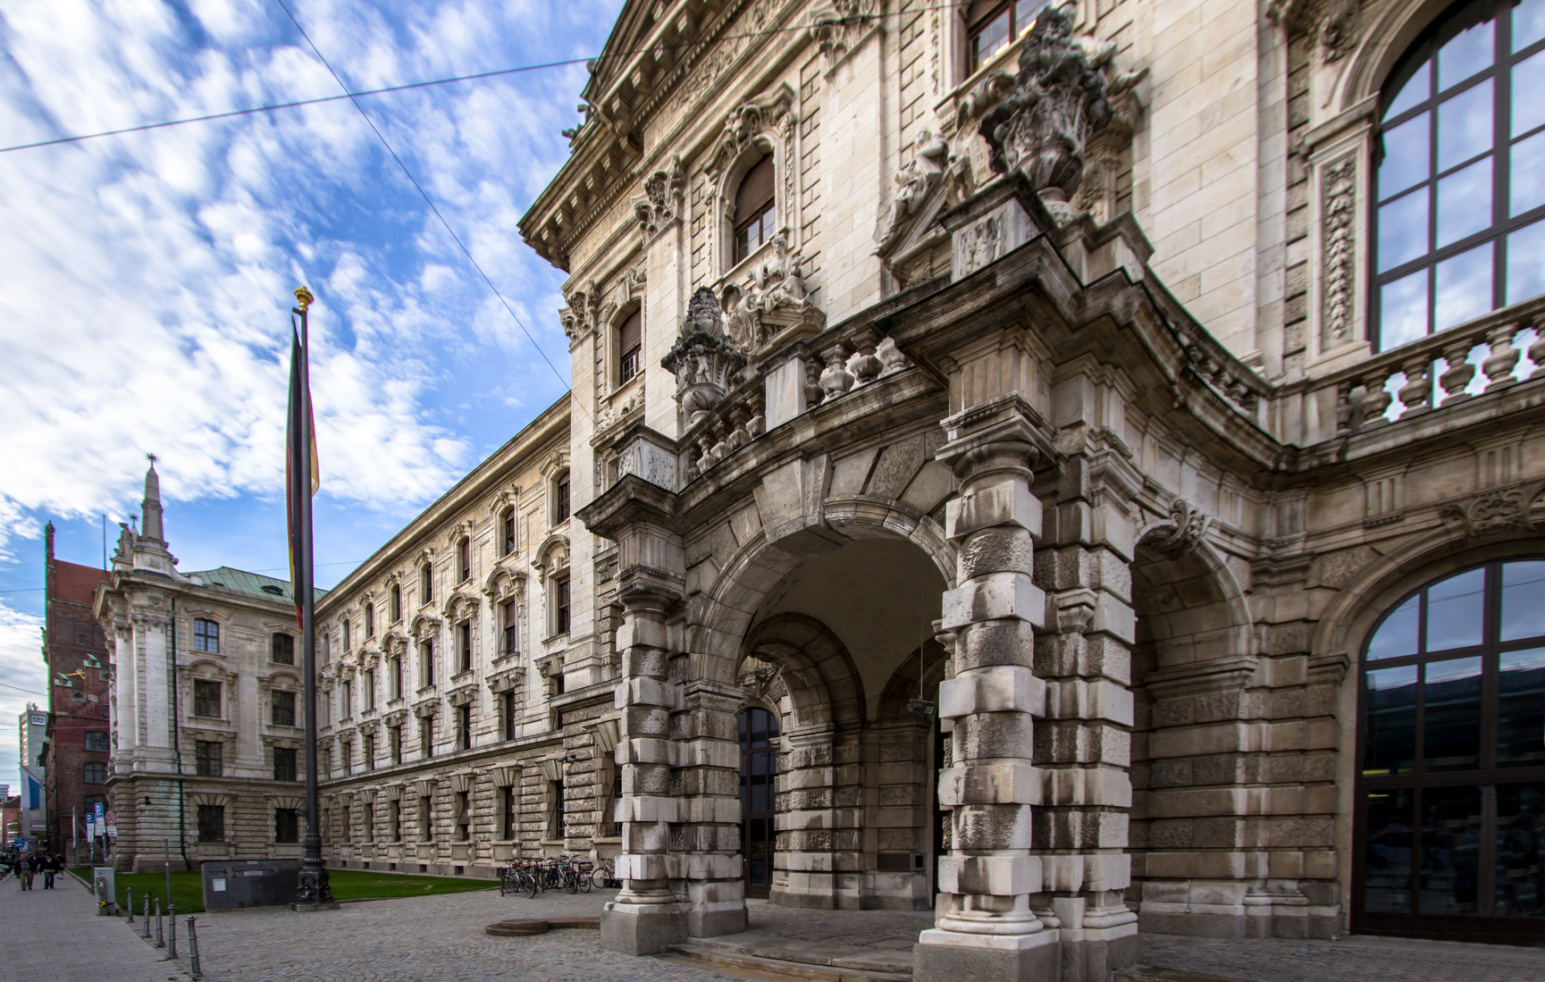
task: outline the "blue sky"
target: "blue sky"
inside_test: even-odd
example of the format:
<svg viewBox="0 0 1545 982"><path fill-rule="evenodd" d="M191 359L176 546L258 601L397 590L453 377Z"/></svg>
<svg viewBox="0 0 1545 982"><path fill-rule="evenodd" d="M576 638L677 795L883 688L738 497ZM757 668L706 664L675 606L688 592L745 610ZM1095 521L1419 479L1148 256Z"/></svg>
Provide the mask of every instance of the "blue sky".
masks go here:
<svg viewBox="0 0 1545 982"><path fill-rule="evenodd" d="M169 544L184 571L226 565L284 575L283 440L290 292L302 282L314 291L312 376L323 478L316 516L318 583L332 585L471 467L566 390L474 270L351 104L344 101L0 155L0 415L5 427L0 483L0 683L0 781L15 783L16 715L44 682L39 650L44 522L54 521L60 558L99 565L103 514L112 539L139 501L147 451L159 454ZM276 0L11 0L0 11L0 147L339 92ZM561 129L575 125L585 67L577 65L364 98L361 103L553 362L567 374L566 342L556 319L562 275L521 244L515 222L568 155ZM353 90L596 55L613 23L621 0L569 0L563 3L427 0L409 5L286 0L313 41Z"/></svg>

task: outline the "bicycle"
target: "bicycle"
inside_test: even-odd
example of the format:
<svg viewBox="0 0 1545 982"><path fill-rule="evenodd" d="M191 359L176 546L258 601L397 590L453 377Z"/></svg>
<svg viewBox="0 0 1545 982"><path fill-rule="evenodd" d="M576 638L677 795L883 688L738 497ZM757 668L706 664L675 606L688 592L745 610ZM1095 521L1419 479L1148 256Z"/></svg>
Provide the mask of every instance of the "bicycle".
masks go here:
<svg viewBox="0 0 1545 982"><path fill-rule="evenodd" d="M591 870L589 878L595 887L604 888L617 882L615 872L615 859L609 858L602 861ZM587 892L590 887L585 887Z"/></svg>

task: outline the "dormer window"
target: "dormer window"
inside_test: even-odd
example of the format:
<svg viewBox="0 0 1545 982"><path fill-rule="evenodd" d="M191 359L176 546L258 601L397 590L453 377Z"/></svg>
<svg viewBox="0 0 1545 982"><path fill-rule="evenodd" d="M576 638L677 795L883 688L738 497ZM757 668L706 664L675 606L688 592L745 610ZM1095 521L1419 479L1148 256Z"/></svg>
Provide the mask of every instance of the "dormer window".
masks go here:
<svg viewBox="0 0 1545 982"><path fill-rule="evenodd" d="M770 153L751 166L742 179L735 198L733 263L738 264L774 235L776 222L774 161Z"/></svg>
<svg viewBox="0 0 1545 982"><path fill-rule="evenodd" d="M641 348L642 312L640 308L634 310L623 322L618 329L618 385L626 383L638 374L641 368Z"/></svg>
<svg viewBox="0 0 1545 982"><path fill-rule="evenodd" d="M996 54L1031 28L1037 15L1047 4L1049 0L977 0L966 9L968 74L974 73Z"/></svg>

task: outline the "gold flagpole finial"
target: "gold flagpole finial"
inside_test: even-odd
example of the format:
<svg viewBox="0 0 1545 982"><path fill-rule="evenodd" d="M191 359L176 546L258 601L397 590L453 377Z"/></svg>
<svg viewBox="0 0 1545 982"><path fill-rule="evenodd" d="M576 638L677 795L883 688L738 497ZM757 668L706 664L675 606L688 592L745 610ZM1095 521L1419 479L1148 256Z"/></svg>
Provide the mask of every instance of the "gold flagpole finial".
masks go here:
<svg viewBox="0 0 1545 982"><path fill-rule="evenodd" d="M310 291L304 286L300 286L293 292L299 305L299 309L304 313L314 300L314 298Z"/></svg>

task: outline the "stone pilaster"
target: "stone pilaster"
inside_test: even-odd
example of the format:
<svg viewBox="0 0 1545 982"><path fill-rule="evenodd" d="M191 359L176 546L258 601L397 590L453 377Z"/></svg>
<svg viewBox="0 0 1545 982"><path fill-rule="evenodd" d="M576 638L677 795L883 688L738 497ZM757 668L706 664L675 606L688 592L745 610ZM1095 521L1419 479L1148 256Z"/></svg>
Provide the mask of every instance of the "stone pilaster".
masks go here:
<svg viewBox="0 0 1545 982"><path fill-rule="evenodd" d="M1137 916L1124 905L1123 892L1131 882L1131 862L1126 852L1132 791L1130 776L1132 716L1131 649L1135 634L1130 565L1135 535L1130 499L1140 481L1125 459L1112 451L1074 457L1065 466L1055 513L1045 522L1045 538L1037 560L1038 580L1049 590L1048 623L1036 644L1036 673L1047 680L1047 717L1036 734L1036 758L1044 773L1046 793L1035 832L1036 853L1042 857L1046 892L1036 905L1052 912L1061 932L1064 982L1100 982L1137 959Z"/></svg>
<svg viewBox="0 0 1545 982"><path fill-rule="evenodd" d="M951 438L938 456L953 465L962 482L960 497L948 505L947 533L957 550L956 587L944 595L942 629L958 633L953 677L940 684L939 716L953 723L952 766L940 773L940 802L951 810L952 848L939 862L936 928L923 932L915 952L915 977L921 982L949 979L1048 980L1059 977L1059 939L1030 908L1030 895L1039 892L1043 878L1040 859L1032 854L1032 806L1040 803L1042 776L1032 763L1033 718L1044 713L1045 685L1033 672L1034 631L1044 617L1045 595L1032 583L1033 539L1041 530L1041 505L1030 489L1033 431L1021 401L1012 398L945 422Z"/></svg>

